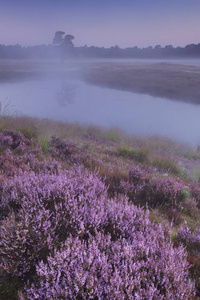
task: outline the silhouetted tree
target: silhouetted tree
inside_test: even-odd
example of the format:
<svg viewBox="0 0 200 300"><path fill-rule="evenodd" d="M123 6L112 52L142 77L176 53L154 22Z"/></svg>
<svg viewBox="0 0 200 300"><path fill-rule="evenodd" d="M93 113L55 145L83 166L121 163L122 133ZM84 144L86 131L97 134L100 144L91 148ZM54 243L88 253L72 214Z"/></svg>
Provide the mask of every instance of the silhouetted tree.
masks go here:
<svg viewBox="0 0 200 300"><path fill-rule="evenodd" d="M55 34L54 38L53 39L53 44L60 45L62 44L64 34L66 33L62 31L57 31Z"/></svg>
<svg viewBox="0 0 200 300"><path fill-rule="evenodd" d="M61 31L57 31L53 39L53 44L56 45L60 46L61 60L63 62L67 55L71 55L71 50L74 46L73 42L72 41L74 38L74 36L69 34L65 35L65 32Z"/></svg>
<svg viewBox="0 0 200 300"><path fill-rule="evenodd" d="M74 38L74 36L69 34L67 36L66 34L62 40L62 45L67 48L71 48L75 46L74 45L72 41Z"/></svg>

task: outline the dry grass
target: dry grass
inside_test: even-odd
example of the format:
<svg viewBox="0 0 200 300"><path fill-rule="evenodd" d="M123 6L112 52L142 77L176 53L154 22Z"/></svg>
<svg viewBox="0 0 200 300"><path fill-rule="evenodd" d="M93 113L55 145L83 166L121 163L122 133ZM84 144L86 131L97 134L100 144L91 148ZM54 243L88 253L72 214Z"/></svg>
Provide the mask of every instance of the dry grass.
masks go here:
<svg viewBox="0 0 200 300"><path fill-rule="evenodd" d="M186 145L176 143L168 139L156 137L150 137L142 138L138 136L130 136L115 128L111 129L105 129L95 126L82 126L76 123L67 123L54 121L47 119L40 119L23 116L1 116L0 121L0 129L7 128L5 129L20 130L27 138L32 137L45 147L45 145L50 139L52 135L56 136L64 140L73 140L81 148L88 148L88 151L97 158L102 160L106 164L111 164L125 170L130 169L135 163L139 163L156 168L158 172L165 173L167 172L176 175L180 176L188 174L192 175L194 179L196 173L199 180L199 172L195 172L200 164L199 153L195 151Z"/></svg>
<svg viewBox="0 0 200 300"><path fill-rule="evenodd" d="M199 87L200 83L200 67L188 66L164 63L149 63L144 64L134 63L123 63L123 65L119 63L100 63L85 69L84 74L85 80L93 84L121 90L125 90L139 93L143 93L158 97L162 97L174 100L178 100L182 101L200 104L200 91Z"/></svg>

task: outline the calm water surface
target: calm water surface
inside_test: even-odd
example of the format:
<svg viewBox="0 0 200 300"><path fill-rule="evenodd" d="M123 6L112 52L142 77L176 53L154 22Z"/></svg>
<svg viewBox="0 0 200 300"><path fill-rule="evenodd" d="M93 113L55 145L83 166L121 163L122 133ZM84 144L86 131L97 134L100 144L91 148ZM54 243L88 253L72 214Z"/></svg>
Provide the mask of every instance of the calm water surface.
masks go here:
<svg viewBox="0 0 200 300"><path fill-rule="evenodd" d="M44 118L49 118L60 121L77 122L85 124L94 124L106 127L117 127L129 133L138 134L148 136L156 134L174 139L181 142L186 142L194 146L200 144L200 105L196 105L173 101L161 98L156 98L151 96L122 91L94 86L87 84L80 80L67 78L62 80L56 79L47 79L14 83L5 83L0 85L0 101L5 104L9 102L11 112Z"/></svg>

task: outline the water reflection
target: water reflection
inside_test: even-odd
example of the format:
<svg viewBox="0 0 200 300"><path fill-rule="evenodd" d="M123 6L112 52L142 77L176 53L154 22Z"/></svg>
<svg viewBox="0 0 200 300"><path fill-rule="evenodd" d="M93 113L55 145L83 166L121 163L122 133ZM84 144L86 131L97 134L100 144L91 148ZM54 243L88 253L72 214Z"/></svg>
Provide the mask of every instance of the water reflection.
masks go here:
<svg viewBox="0 0 200 300"><path fill-rule="evenodd" d="M172 101L141 94L137 94L94 86L89 85L80 80L67 77L61 81L58 79L50 79L11 83L2 84L0 88L0 102L7 97L10 99L11 105L14 105L15 111L25 115L34 116L41 118L48 118L60 121L77 122L81 123L94 124L106 127L117 127L131 134L148 135L152 135L156 134L169 137L183 142L187 142L194 146L200 144L200 105L195 105L187 103Z"/></svg>
<svg viewBox="0 0 200 300"><path fill-rule="evenodd" d="M78 85L70 82L63 79L61 82L61 87L60 91L56 91L55 96L56 99L60 107L65 107L69 104L71 104L75 103L75 98L78 87Z"/></svg>

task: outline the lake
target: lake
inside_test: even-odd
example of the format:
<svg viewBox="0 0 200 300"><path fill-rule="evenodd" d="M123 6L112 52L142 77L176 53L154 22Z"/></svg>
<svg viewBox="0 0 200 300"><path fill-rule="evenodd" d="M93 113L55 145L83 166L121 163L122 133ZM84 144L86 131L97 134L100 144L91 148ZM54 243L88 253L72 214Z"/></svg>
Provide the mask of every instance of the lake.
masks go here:
<svg viewBox="0 0 200 300"><path fill-rule="evenodd" d="M170 100L151 96L144 94L140 94L95 86L86 83L80 79L66 76L62 79L54 78L46 78L35 80L1 83L0 90L0 98L3 108L8 104L10 113L20 114L69 122L77 122L83 124L94 124L105 127L115 127L131 134L137 134L147 136L154 135L158 135L171 138L178 141L188 143L193 146L200 145L200 105L188 104L183 102Z"/></svg>

